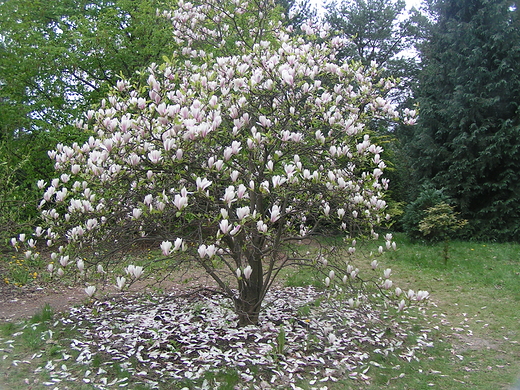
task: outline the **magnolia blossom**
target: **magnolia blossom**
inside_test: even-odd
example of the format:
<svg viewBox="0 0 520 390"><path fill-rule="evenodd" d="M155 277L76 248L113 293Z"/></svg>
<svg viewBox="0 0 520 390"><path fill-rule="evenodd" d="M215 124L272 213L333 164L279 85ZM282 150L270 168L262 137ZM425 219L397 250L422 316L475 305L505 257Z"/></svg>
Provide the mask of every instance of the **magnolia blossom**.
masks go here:
<svg viewBox="0 0 520 390"><path fill-rule="evenodd" d="M148 157L152 163L156 164L159 163L162 158L161 153L159 150L152 150L148 155Z"/></svg>
<svg viewBox="0 0 520 390"><path fill-rule="evenodd" d="M208 258L212 258L217 252L217 248L213 243L212 245L208 245L206 249L206 254Z"/></svg>
<svg viewBox="0 0 520 390"><path fill-rule="evenodd" d="M239 220L242 220L249 216L250 212L250 207L248 206L243 206L245 207L237 208L236 213Z"/></svg>
<svg viewBox="0 0 520 390"><path fill-rule="evenodd" d="M224 234L227 234L232 228L232 226L227 219L224 219L220 221L219 226L220 231Z"/></svg>
<svg viewBox="0 0 520 390"><path fill-rule="evenodd" d="M241 229L241 225L238 225L236 226L228 233L232 236L236 235L240 230Z"/></svg>
<svg viewBox="0 0 520 390"><path fill-rule="evenodd" d="M59 261L62 266L62 267L66 267L68 264L69 258L68 254L67 256L61 256Z"/></svg>
<svg viewBox="0 0 520 390"><path fill-rule="evenodd" d="M427 299L429 296L429 292L420 290L420 291L417 292L416 299L417 301L421 301Z"/></svg>
<svg viewBox="0 0 520 390"><path fill-rule="evenodd" d="M202 179L199 177L197 177L196 182L197 190L202 191L206 190L212 183L212 182L206 179L207 178Z"/></svg>
<svg viewBox="0 0 520 390"><path fill-rule="evenodd" d="M176 240L174 242L174 246L173 250L176 251L180 249L183 249L184 245L184 242L182 238L176 238Z"/></svg>
<svg viewBox="0 0 520 390"><path fill-rule="evenodd" d="M393 284L393 283L390 279L386 279L383 284L383 288L387 289L387 290L391 288Z"/></svg>
<svg viewBox="0 0 520 390"><path fill-rule="evenodd" d="M203 244L201 245L200 245L198 249L198 253L200 257L200 258L204 258L206 256L207 246Z"/></svg>
<svg viewBox="0 0 520 390"><path fill-rule="evenodd" d="M78 259L77 262L77 267L80 272L83 272L85 267L85 264L83 260L82 259Z"/></svg>
<svg viewBox="0 0 520 390"><path fill-rule="evenodd" d="M243 271L243 272L245 279L249 280L252 273L252 268L249 264Z"/></svg>
<svg viewBox="0 0 520 390"><path fill-rule="evenodd" d="M235 187L233 186L228 186L225 191L224 196L222 199L230 208L231 204L232 203L235 201L236 192L235 191Z"/></svg>
<svg viewBox="0 0 520 390"><path fill-rule="evenodd" d="M180 212L183 209L188 206L188 200L187 196L184 196L180 194L176 194L173 202L174 204Z"/></svg>
<svg viewBox="0 0 520 390"><path fill-rule="evenodd" d="M91 285L91 286L86 287L84 290L86 294L90 297L91 297L95 294L96 290L96 286Z"/></svg>
<svg viewBox="0 0 520 390"><path fill-rule="evenodd" d="M169 241L163 241L160 246L161 249L164 256L166 256L170 255L172 246L172 243Z"/></svg>
<svg viewBox="0 0 520 390"><path fill-rule="evenodd" d="M142 214L142 210L138 208L134 208L132 211L132 217L135 219L139 219Z"/></svg>
<svg viewBox="0 0 520 390"><path fill-rule="evenodd" d="M271 214L270 221L273 223L277 221L280 217L280 207L277 205L273 205L271 209Z"/></svg>
<svg viewBox="0 0 520 390"><path fill-rule="evenodd" d="M130 275L134 278L137 279L141 276L142 276L144 272L143 267L140 266L130 265L126 267L125 272Z"/></svg>
<svg viewBox="0 0 520 390"><path fill-rule="evenodd" d="M118 277L120 276L116 277L116 287L120 290L122 290L124 287L126 282L126 278L124 277Z"/></svg>
<svg viewBox="0 0 520 390"><path fill-rule="evenodd" d="M257 222L257 228L259 232L266 233L268 229L268 228L267 224L266 224L261 220Z"/></svg>

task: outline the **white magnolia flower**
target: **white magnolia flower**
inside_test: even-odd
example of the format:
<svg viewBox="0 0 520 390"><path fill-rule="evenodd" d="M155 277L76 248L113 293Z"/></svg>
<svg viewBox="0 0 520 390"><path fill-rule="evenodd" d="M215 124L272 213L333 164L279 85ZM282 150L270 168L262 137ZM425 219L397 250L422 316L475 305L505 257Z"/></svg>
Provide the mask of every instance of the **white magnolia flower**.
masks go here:
<svg viewBox="0 0 520 390"><path fill-rule="evenodd" d="M252 268L249 264L244 270L243 272L245 279L249 280L250 277L252 273Z"/></svg>
<svg viewBox="0 0 520 390"><path fill-rule="evenodd" d="M161 249L164 256L167 256L171 253L171 249L173 244L169 241L163 241L160 246Z"/></svg>
<svg viewBox="0 0 520 390"><path fill-rule="evenodd" d="M90 297L91 297L95 294L96 290L96 287L94 286L89 286L84 290L86 294Z"/></svg>
<svg viewBox="0 0 520 390"><path fill-rule="evenodd" d="M127 274L131 275L132 276L136 279L143 275L144 272L143 267L139 266L131 265L129 265L125 270Z"/></svg>
<svg viewBox="0 0 520 390"><path fill-rule="evenodd" d="M120 290L122 290L126 282L126 278L124 277L118 277L120 276L116 277L116 287Z"/></svg>

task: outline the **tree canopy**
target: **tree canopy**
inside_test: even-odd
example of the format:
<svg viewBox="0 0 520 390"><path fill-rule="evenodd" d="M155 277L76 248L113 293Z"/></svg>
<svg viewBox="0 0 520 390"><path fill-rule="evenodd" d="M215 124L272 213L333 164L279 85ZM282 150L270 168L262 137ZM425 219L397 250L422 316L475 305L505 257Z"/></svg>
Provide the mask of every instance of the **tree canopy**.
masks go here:
<svg viewBox="0 0 520 390"><path fill-rule="evenodd" d="M337 54L346 42L337 37L321 42L326 33L309 22L301 26L308 39L293 34L270 14L278 12L271 1L228 3L213 0L198 4L184 3L164 15L173 22L175 39L189 59L175 57L161 65L151 65L141 82L119 81L98 110L88 110L85 121L78 121L77 126L91 136L86 143L60 144L50 154L60 175L51 181L38 183L45 192L40 204L45 225L37 227L30 242L24 236L13 240L13 245L36 245L35 240L43 240L54 249L50 270L59 275L78 254L77 270L92 281L99 277L99 265L113 267L125 257L120 255L142 241L155 244L164 256L154 262L169 268L168 260L202 267L233 302L241 325L256 324L262 301L279 272L287 265L330 266L329 284L335 272L342 272L344 284L359 282L358 270L346 266L343 256L331 262L343 246L351 255L356 249L356 237L379 237L378 228L387 217L384 193L388 183L382 176L385 164L381 158L382 148L372 143L366 126L374 118L413 121L412 112L399 113L383 96L394 84L380 75L375 65L368 69L359 64L337 63ZM317 253L300 244L330 230L343 233L344 241L331 245L320 245ZM131 265L126 268L131 281L143 274L143 268ZM385 238L387 248L395 247L390 233ZM392 281L386 281L377 288L390 289ZM126 280L118 276L117 285L122 289ZM235 46L234 53L229 53L231 41ZM34 257L32 248L26 254Z"/></svg>
<svg viewBox="0 0 520 390"><path fill-rule="evenodd" d="M128 0L60 1L46 2L20 0L4 1L0 6L0 30L2 55L0 59L1 103L19 118L15 126L9 126L10 131L21 130L25 132L44 130L53 131L71 125L78 113L106 95L109 87L122 76L130 78L135 76L135 72L171 53L173 46L170 38L171 26L167 21L156 15L156 9L165 3L154 0L138 1ZM6 124L2 123L5 136Z"/></svg>
<svg viewBox="0 0 520 390"><path fill-rule="evenodd" d="M406 11L405 2L401 0L388 1L384 0L346 0L338 2L327 3L325 19L332 27L335 35L349 39L352 43L344 48L341 53L341 58L350 61L359 61L368 68L374 62L385 71L385 75L401 79L399 86L400 93L395 94L394 98L400 96L401 102L411 95L409 90L416 77L418 66L417 59L413 53L415 46L423 37L423 29L424 19L416 10Z"/></svg>

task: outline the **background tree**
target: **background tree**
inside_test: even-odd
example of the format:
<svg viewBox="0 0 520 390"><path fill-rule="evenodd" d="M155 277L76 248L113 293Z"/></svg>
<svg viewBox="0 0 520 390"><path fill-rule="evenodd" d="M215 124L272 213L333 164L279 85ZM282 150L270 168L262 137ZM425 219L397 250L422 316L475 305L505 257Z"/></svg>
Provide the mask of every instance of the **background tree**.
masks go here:
<svg viewBox="0 0 520 390"><path fill-rule="evenodd" d="M341 53L341 60L359 61L366 67L370 67L373 61L384 71L384 75L402 79L396 92L393 99L402 102L410 95L410 87L417 78L418 66L417 58L414 54L415 46L423 36L423 29L424 19L414 8L410 12L406 12L406 3L402 0L346 0L339 2L334 1L327 4L325 19L332 27L336 35L351 40L352 44L346 47Z"/></svg>
<svg viewBox="0 0 520 390"><path fill-rule="evenodd" d="M195 5L187 3L164 15L172 20L176 40L191 60L174 58L168 63L149 67L143 85L121 81L99 110L87 112L88 122L77 124L91 136L85 144L60 145L50 153L62 175L48 183L39 182L46 190L40 207L47 226L37 228L31 241L18 237L12 244L34 246L37 239L60 248L50 256L54 260L49 269L59 275L80 252L77 267L84 277L99 277L99 264L111 269L125 257L120 254L137 243L148 242L160 246L164 258L202 267L233 302L241 325L256 324L264 296L281 270L288 265L325 265L344 245L355 253L355 237L378 236L377 228L387 216L382 194L388 182L381 177L385 165L380 156L382 148L371 143L365 125L374 117L400 118L394 108L381 96L392 84L379 77L376 67L365 69L358 64L335 64L337 51L344 44L338 37L321 43L307 41L283 28L270 1L224 3L218 0ZM344 231L345 241L311 251L300 240L312 240L332 227ZM142 274L143 269L130 264L126 269L131 281ZM360 280L351 265L344 273L344 283ZM312 37L321 35L307 23L301 29ZM127 280L119 277L116 283L121 289ZM230 41L235 45L235 53L229 56ZM391 235L386 235L387 247L392 248ZM341 256L337 272L346 260ZM211 47L216 51L206 52L204 47ZM386 289L393 284L385 280Z"/></svg>
<svg viewBox="0 0 520 390"><path fill-rule="evenodd" d="M366 67L370 67L374 61L385 75L399 81L389 92L388 98L395 104L403 108L414 106L413 93L418 79L419 61L415 47L424 37L427 19L415 9L407 11L405 1L365 0L346 0L327 3L325 20L331 25L335 35L350 40L351 44L347 46L341 51L340 58L347 61L359 61ZM387 176L390 180L390 189L387 195L397 222L404 206L409 200L410 162L403 150L404 145L401 139L408 137L412 128L389 123L385 121L375 120L371 125L376 140L385 147L384 158L388 165Z"/></svg>
<svg viewBox="0 0 520 390"><path fill-rule="evenodd" d="M488 1L429 1L430 8L436 18L429 38L420 49L423 63L419 87L416 92L421 108L419 124L414 140L414 159L418 177L424 180L429 180L446 195L455 201L464 218L468 220L471 236L479 239L516 240L520 238L519 222L520 214L520 126L520 80L518 71L520 62L520 28L519 13L516 2L500 0Z"/></svg>
<svg viewBox="0 0 520 390"><path fill-rule="evenodd" d="M311 4L309 0L303 0L299 1L295 0L276 0L276 4L282 8L282 12L284 16L284 24L290 26L294 29L296 33L302 33L301 26L307 21L312 20L316 20L317 16L317 12L316 7Z"/></svg>
<svg viewBox="0 0 520 390"><path fill-rule="evenodd" d="M162 55L170 55L175 48L171 38L171 24L156 15L156 8L164 6L164 2L159 0L73 1L62 0L47 2L20 0L0 2L0 160L5 163L2 167L11 178L9 188L2 186L0 196L5 202L2 206L0 227L3 237L26 224L30 225L36 214L36 204L35 183L38 178L51 178L53 169L46 152L60 142L83 141L86 135L78 132L71 123L100 99L121 76L132 78L137 70L144 69L150 62L161 60ZM14 215L18 216L16 221L9 219Z"/></svg>

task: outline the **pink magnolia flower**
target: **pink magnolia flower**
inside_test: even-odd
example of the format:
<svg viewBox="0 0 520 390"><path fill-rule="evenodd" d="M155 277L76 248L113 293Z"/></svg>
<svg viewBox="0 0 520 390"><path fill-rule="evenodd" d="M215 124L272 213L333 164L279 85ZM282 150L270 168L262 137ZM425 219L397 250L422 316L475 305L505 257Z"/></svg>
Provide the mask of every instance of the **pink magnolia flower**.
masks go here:
<svg viewBox="0 0 520 390"><path fill-rule="evenodd" d="M173 202L179 211L188 206L188 200L187 196L183 196L180 194L176 194Z"/></svg>
<svg viewBox="0 0 520 390"><path fill-rule="evenodd" d="M393 284L393 283L390 279L386 279L383 284L383 288L387 289L387 290L391 288Z"/></svg>
<svg viewBox="0 0 520 390"><path fill-rule="evenodd" d="M176 240L174 242L174 249L172 250L176 251L182 248L183 248L183 244L184 244L182 239L180 238L176 238Z"/></svg>
<svg viewBox="0 0 520 390"><path fill-rule="evenodd" d="M271 209L271 216L270 220L272 224L273 223L276 222L280 217L281 216L280 211L280 207L277 205L273 205Z"/></svg>
<svg viewBox="0 0 520 390"><path fill-rule="evenodd" d="M204 258L206 256L207 250L207 246L204 244L203 244L199 246L198 251L197 249L200 258Z"/></svg>
<svg viewBox="0 0 520 390"><path fill-rule="evenodd" d="M232 225L230 225L228 220L226 219L222 219L219 224L219 228L223 234L227 234L232 228Z"/></svg>
<svg viewBox="0 0 520 390"><path fill-rule="evenodd" d="M160 150L154 150L150 152L149 151L148 156L149 160L153 163L156 164L160 162L162 158Z"/></svg>
<svg viewBox="0 0 520 390"><path fill-rule="evenodd" d="M143 275L144 271L143 267L139 266L131 265L129 265L125 270L126 273L132 276L136 279Z"/></svg>
<svg viewBox="0 0 520 390"><path fill-rule="evenodd" d="M230 186L226 188L224 196L222 199L230 208L231 204L232 203L235 201L236 191L235 193L235 188L234 186Z"/></svg>
<svg viewBox="0 0 520 390"><path fill-rule="evenodd" d="M236 213L239 220L243 220L244 219L250 215L250 207L248 206L243 206L245 207L237 208Z"/></svg>
<svg viewBox="0 0 520 390"><path fill-rule="evenodd" d="M120 276L116 277L116 287L120 290L122 290L124 287L126 282L126 278L124 277L118 277Z"/></svg>
<svg viewBox="0 0 520 390"><path fill-rule="evenodd" d="M207 189L212 183L213 182L206 179L207 178L202 179L199 177L197 177L196 182L197 190L199 191L203 191Z"/></svg>

